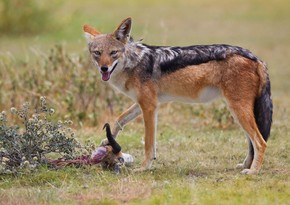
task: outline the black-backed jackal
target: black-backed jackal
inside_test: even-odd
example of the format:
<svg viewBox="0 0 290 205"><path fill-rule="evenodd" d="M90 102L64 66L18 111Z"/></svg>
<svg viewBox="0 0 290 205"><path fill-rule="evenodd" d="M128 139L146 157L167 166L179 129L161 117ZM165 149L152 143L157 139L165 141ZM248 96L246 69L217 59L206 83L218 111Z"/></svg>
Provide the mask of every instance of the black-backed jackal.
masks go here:
<svg viewBox="0 0 290 205"><path fill-rule="evenodd" d="M126 111L118 117L115 123L113 134L116 138L119 131L129 122L134 119L142 113L145 127L145 159L140 170L149 169L155 156L155 143L157 120L157 111L160 104L172 101L179 101L189 103L201 103L210 101L219 96L223 96L226 100L230 111L245 132L249 145L248 153L243 163L237 165L237 167L243 169L242 174L257 174L261 168L265 152L267 139L269 135L272 121L272 104L269 78L267 69L265 64L249 51L240 47L221 44L217 45L198 45L185 47L151 46L134 41L130 36L131 26L131 18L124 19L114 33L102 34L86 24L83 28L88 42L89 51L93 61L102 76L102 80L106 81L116 89L131 98L135 103Z"/></svg>

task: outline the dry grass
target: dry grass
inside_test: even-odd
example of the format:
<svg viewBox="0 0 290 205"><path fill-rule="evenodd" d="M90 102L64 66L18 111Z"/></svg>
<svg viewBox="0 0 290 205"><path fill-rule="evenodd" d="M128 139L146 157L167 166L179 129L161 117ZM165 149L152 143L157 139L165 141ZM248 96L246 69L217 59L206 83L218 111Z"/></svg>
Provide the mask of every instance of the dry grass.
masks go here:
<svg viewBox="0 0 290 205"><path fill-rule="evenodd" d="M130 105L130 101L119 97L99 81L99 77L92 68L84 70L95 77L83 75L81 79L71 80L70 74L66 85L60 75L66 74L67 64L58 68L59 73L52 72L52 76L38 75L34 78L39 84L29 87L22 86L29 73L39 72L42 65L37 65L36 61L42 62L43 56L48 56L51 45L57 42L64 42L65 50L71 56L86 56L86 45L82 38L81 25L87 23L95 25L103 32L111 31L125 17L132 16L134 21L132 32L136 39L145 38L145 42L151 44L187 45L196 44L225 43L239 45L250 49L268 63L271 81L274 106L274 122L262 170L258 176L244 176L234 169L235 165L243 160L246 154L247 144L240 129L235 126L216 123L215 108L223 109L223 104L219 102L212 106L170 104L162 107L159 117L157 145L157 159L153 166L153 170L139 174L134 174L129 171L119 176L103 171L98 167L68 168L56 171L43 168L39 172L21 176L0 176L0 204L176 204L289 204L290 196L290 162L289 153L290 147L289 104L290 72L289 65L290 45L289 8L290 4L288 0L252 1L234 1L224 0L217 2L209 0L203 1L136 1L126 0L119 4L112 0L95 2L91 0L84 3L77 1L64 2L55 13L64 28L37 37L13 38L6 36L1 37L0 85L1 89L0 95L1 109L10 106L12 97L18 98L17 104L26 99L33 99L34 93L44 94L51 100L60 116L67 114L79 120L77 113L84 112L80 99L88 99L95 94L96 104L89 106L89 114L95 113L98 121L95 127L87 127L93 118L88 118L81 123L75 122L83 127L77 132L81 142L90 139L98 144L104 135L100 128L102 123L106 121L112 122L113 117ZM134 155L137 167L143 157L143 146L141 142L143 130L142 121L140 119L126 127L118 140L125 151ZM109 116L110 109L107 103L107 96L114 100L114 114ZM19 84L14 92L10 87L4 87L5 83L11 83L13 79ZM86 81L87 77L97 85L96 92L91 90ZM65 99L72 94L74 98L71 111L66 110L69 101ZM13 60L13 66L3 68L3 58ZM86 92L79 94L76 85L88 85ZM82 70L83 63L72 73ZM33 72L29 70L32 68L26 65L33 65ZM223 112L223 117L227 118L227 113ZM31 48L36 52L32 55Z"/></svg>
<svg viewBox="0 0 290 205"><path fill-rule="evenodd" d="M43 169L29 176L8 177L3 175L1 179L0 200L9 204L17 204L20 200L20 204L152 204L214 204L218 201L222 204L287 204L289 200L289 189L290 163L287 154L289 144L283 143L284 139L276 136L282 131L274 131L267 150L266 159L261 173L257 176L243 176L234 168L237 163L243 160L247 147L241 132L237 129L227 130L201 128L197 129L190 129L191 125L183 125L184 130L176 130L174 126L170 129L159 129L162 134L158 141L158 157L151 171L138 174L134 174L129 171L117 176L112 173L103 171L98 167L86 167L81 169L67 168L57 171ZM124 150L134 154L137 167L142 159L142 146L140 142L140 134L132 134L127 130L120 137ZM137 123L127 129L142 127Z"/></svg>

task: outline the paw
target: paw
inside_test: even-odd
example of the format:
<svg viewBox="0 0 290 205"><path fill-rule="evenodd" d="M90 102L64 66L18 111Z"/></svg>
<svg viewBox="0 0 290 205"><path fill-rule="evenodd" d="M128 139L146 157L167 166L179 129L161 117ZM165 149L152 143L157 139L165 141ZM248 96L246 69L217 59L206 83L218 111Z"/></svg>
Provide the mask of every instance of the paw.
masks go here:
<svg viewBox="0 0 290 205"><path fill-rule="evenodd" d="M236 165L236 169L244 169L245 168L243 163L240 163Z"/></svg>
<svg viewBox="0 0 290 205"><path fill-rule="evenodd" d="M142 163L141 167L139 168L134 169L133 172L138 173L143 172L147 170L151 170L150 169L152 165L152 160L145 159Z"/></svg>
<svg viewBox="0 0 290 205"><path fill-rule="evenodd" d="M253 161L246 160L242 163L240 163L236 165L236 169L250 169L252 162Z"/></svg>
<svg viewBox="0 0 290 205"><path fill-rule="evenodd" d="M242 170L241 174L250 175L256 175L260 172L258 170L252 169L243 169L243 172Z"/></svg>

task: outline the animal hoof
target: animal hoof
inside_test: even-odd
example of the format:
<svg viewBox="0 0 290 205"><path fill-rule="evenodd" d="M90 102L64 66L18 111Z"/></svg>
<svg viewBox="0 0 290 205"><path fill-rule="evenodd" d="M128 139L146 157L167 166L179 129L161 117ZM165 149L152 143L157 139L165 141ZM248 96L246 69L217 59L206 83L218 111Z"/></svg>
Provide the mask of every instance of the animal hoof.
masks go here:
<svg viewBox="0 0 290 205"><path fill-rule="evenodd" d="M258 171L257 170L249 169L245 169L240 173L247 175L254 175L258 174Z"/></svg>

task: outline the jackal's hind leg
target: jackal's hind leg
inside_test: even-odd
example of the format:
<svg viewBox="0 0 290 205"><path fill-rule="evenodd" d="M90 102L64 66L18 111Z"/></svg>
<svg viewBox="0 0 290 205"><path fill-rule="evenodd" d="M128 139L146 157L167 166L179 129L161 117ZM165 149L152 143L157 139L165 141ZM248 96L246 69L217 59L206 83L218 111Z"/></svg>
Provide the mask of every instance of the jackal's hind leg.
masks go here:
<svg viewBox="0 0 290 205"><path fill-rule="evenodd" d="M236 168L239 169L250 169L251 165L253 161L254 155L254 149L252 144L250 138L246 135L248 143L248 153L244 161L242 162L244 163L241 163L237 164Z"/></svg>
<svg viewBox="0 0 290 205"><path fill-rule="evenodd" d="M242 172L244 174L258 174L261 168L266 148L266 143L258 129L254 116L252 104L248 101L241 102L241 104L234 101L232 103L229 99L229 106L233 114L236 118L241 126L247 134L250 140L253 147L254 152L254 156L251 164L250 166L251 158L251 148L250 148L248 157L246 159L244 164L243 162L243 168L244 168Z"/></svg>

